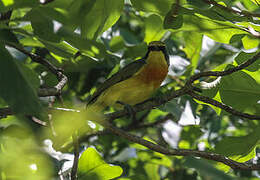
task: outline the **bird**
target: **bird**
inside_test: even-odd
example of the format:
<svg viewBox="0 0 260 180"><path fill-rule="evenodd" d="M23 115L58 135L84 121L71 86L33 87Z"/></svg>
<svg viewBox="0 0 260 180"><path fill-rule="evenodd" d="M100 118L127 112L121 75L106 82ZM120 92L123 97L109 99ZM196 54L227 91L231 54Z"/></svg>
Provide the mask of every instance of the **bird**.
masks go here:
<svg viewBox="0 0 260 180"><path fill-rule="evenodd" d="M116 109L121 109L124 105L128 105L132 106L142 102L150 98L160 86L163 81L166 77L168 73L169 63L169 56L167 52L165 43L160 41L153 41L148 44L148 49L146 55L142 58L131 63L127 65L109 78L99 87L97 89L91 97L87 103L87 107L91 107L98 111L102 111L107 107L113 107Z"/></svg>

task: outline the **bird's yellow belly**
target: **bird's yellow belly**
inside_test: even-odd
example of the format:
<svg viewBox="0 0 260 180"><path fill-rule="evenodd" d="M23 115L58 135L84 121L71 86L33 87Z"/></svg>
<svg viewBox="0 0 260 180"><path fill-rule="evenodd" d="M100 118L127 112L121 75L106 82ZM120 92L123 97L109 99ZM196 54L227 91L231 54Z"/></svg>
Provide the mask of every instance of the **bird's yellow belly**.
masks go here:
<svg viewBox="0 0 260 180"><path fill-rule="evenodd" d="M102 105L104 107L109 106L113 106L117 108L123 106L118 103L115 102L119 101L122 102L126 104L133 105L140 103L147 99L154 93L155 89L154 85L151 83L145 83L137 78L135 77L129 78L131 79L126 80L114 85L113 86L102 93L102 95L98 98L97 103L98 104Z"/></svg>

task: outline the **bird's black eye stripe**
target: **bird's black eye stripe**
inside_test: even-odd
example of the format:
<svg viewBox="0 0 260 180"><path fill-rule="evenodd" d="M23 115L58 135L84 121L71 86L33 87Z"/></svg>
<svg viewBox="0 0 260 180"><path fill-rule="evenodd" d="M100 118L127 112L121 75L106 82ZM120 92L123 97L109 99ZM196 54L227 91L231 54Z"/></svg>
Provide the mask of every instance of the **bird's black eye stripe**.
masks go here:
<svg viewBox="0 0 260 180"><path fill-rule="evenodd" d="M165 46L150 46L149 45L148 50L153 51L163 51L165 48Z"/></svg>

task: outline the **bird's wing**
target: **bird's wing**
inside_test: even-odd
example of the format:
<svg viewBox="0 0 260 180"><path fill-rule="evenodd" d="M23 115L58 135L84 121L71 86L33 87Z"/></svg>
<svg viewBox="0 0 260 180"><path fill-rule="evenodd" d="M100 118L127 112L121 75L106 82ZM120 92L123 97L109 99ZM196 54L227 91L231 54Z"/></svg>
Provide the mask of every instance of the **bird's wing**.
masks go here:
<svg viewBox="0 0 260 180"><path fill-rule="evenodd" d="M145 63L146 65L146 63L145 59L139 59L141 60L137 60L127 65L123 68L113 75L102 84L91 97L87 104L89 105L90 104L94 103L100 94L108 88L119 82L123 81L131 77L137 72L138 72Z"/></svg>

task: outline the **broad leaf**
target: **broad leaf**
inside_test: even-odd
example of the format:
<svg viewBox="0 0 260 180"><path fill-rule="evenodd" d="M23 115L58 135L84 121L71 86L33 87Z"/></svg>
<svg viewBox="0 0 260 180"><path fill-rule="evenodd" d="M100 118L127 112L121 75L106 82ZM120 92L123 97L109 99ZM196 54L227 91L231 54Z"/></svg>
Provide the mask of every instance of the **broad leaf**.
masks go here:
<svg viewBox="0 0 260 180"><path fill-rule="evenodd" d="M227 76L222 77L221 79L220 88L219 90L222 102L227 105L231 106L237 110L242 111L247 110L245 109L250 108L255 105L256 105L258 100L260 100L260 86L251 76L246 73L241 71L242 72L239 71Z"/></svg>
<svg viewBox="0 0 260 180"><path fill-rule="evenodd" d="M187 56L191 61L191 65L189 66L192 66L193 71L195 70L198 64L199 59L200 57L200 53L202 45L202 34L195 32L188 32L184 34L185 36L185 45L186 45L184 49L183 49Z"/></svg>
<svg viewBox="0 0 260 180"><path fill-rule="evenodd" d="M56 28L54 25L55 22L51 19L45 16L43 8L35 8L33 9L27 13L26 18L27 19L31 21L31 26L32 24L33 31L35 34L36 35L44 40L50 41L53 42L60 42L61 38L56 34L57 30L57 26Z"/></svg>
<svg viewBox="0 0 260 180"><path fill-rule="evenodd" d="M160 16L154 14L150 16L145 20L145 37L144 41L148 43L152 41L159 41L163 36L166 31L163 29L162 20Z"/></svg>
<svg viewBox="0 0 260 180"><path fill-rule="evenodd" d="M172 0L159 0L161 1L155 0L141 0L143 1L137 0L131 0L132 3L134 8L136 8L138 10L149 12L156 13L154 14L164 15L168 12L171 7Z"/></svg>
<svg viewBox="0 0 260 180"><path fill-rule="evenodd" d="M251 58L257 54L257 52L253 53L246 53L242 51L242 52L239 53L235 58L235 62L239 65L243 63ZM258 58L255 62L246 68L245 69L249 71L254 72L258 70L259 68L260 70L260 58Z"/></svg>
<svg viewBox="0 0 260 180"><path fill-rule="evenodd" d="M0 91L0 97L4 99L10 106L14 112L21 114L30 115L34 115L39 116L42 109L37 96L36 89L32 86L30 81L31 79L27 77L29 71L25 72L18 64L16 61L9 53L4 47L0 47L1 60L0 73L0 82L1 86ZM30 75L34 75L31 72Z"/></svg>
<svg viewBox="0 0 260 180"><path fill-rule="evenodd" d="M78 176L79 180L84 180L88 179L95 180L99 180L112 179L118 177L122 174L123 170L122 171L121 167L108 164L104 161L99 153L93 148L89 148L85 151L84 151L79 160L78 169Z"/></svg>
<svg viewBox="0 0 260 180"><path fill-rule="evenodd" d="M113 25L119 18L123 9L124 1L120 0L116 1L112 0L97 0L99 1L95 1L95 3L89 12L86 11L87 15L84 17L83 15L83 20L81 16L80 18L82 19L81 23L81 35L89 39L95 39L102 33Z"/></svg>
<svg viewBox="0 0 260 180"><path fill-rule="evenodd" d="M232 136L226 137L216 144L215 151L216 152L226 156L230 157L230 158L240 162L245 162L255 157L255 148L259 141L260 137L259 130L260 130L260 126L258 125L254 130L253 132L245 136Z"/></svg>
<svg viewBox="0 0 260 180"><path fill-rule="evenodd" d="M211 164L204 160L199 160L194 158L188 157L190 158L184 158L186 159L185 164L187 167L194 168L200 172L203 176L208 177L212 179L230 180L232 180L236 179L226 174L222 171L218 170L211 165Z"/></svg>

